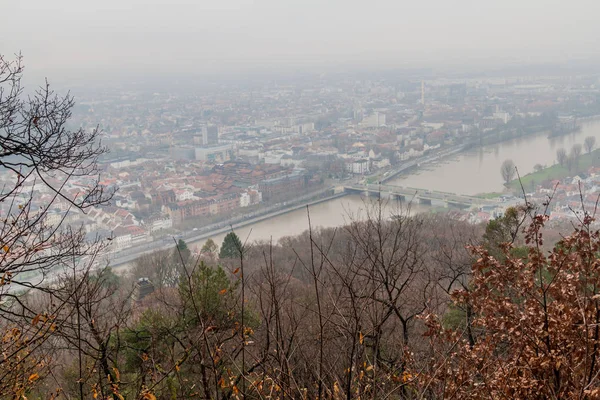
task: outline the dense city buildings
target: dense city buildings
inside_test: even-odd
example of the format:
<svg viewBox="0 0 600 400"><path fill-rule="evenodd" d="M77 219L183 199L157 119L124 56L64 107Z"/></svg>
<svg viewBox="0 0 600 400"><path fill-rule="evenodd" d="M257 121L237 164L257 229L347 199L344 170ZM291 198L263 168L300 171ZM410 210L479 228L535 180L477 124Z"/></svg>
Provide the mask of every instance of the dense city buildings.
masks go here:
<svg viewBox="0 0 600 400"><path fill-rule="evenodd" d="M89 235L114 236L112 248L116 251L155 240L164 234L172 234L201 227L236 216L242 218L262 207L283 207L287 202L348 183L369 183L386 177L433 154L492 143L544 131L557 135L577 129L579 119L600 113L600 81L595 76L557 77L467 78L463 79L382 78L369 80L342 74L287 82L268 82L250 87L222 84L160 92L124 87L121 92L78 92L74 121L86 129L93 129L98 121L103 132L103 141L112 151L101 160L102 186L119 189L110 207L95 209L86 215L70 215L60 201L48 216L48 224L58 224L63 218L74 224L82 223ZM72 183L73 194L90 183L83 178ZM2 181L18 179L13 174L3 173ZM42 204L48 192L35 197Z"/></svg>

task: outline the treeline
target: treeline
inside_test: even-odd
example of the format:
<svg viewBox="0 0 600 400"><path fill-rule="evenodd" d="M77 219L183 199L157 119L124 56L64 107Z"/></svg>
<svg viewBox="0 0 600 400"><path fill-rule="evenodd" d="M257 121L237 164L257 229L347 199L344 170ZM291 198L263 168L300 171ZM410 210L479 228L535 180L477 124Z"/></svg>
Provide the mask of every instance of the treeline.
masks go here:
<svg viewBox="0 0 600 400"><path fill-rule="evenodd" d="M483 226L475 226L440 215L397 216L390 221L381 204L367 205L368 215L338 229L316 229L272 243L244 243L231 232L220 248L209 240L196 257L181 240L173 249L141 257L127 277L117 277L106 269L82 279L64 277L62 309L23 324L49 328L50 339L31 352L37 368L28 391L31 397L59 391L68 398L375 398L412 399L504 397L515 398L593 398L599 386L597 355L599 318L598 233L589 229L592 219L588 216L571 236L560 240L555 246L543 247L543 230L547 217L530 209L509 209L506 215ZM149 278L155 290L138 302L137 279ZM51 310L43 296L31 296L24 305Z"/></svg>

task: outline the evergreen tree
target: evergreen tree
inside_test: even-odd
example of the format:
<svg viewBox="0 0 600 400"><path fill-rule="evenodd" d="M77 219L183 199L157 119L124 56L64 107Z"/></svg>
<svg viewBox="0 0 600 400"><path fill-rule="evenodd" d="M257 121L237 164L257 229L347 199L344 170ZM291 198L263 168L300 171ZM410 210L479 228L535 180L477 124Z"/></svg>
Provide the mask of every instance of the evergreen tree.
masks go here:
<svg viewBox="0 0 600 400"><path fill-rule="evenodd" d="M219 254L219 258L223 259L228 258L239 258L243 252L243 246L240 239L234 232L229 232L225 237Z"/></svg>
<svg viewBox="0 0 600 400"><path fill-rule="evenodd" d="M502 243L510 243L516 246L511 251L513 255L518 256L526 257L527 251L521 247L517 246L515 242L519 233L519 229L524 222L523 215L523 210L513 207L508 207L503 216L490 220L486 226L483 238L484 245L491 255L500 260L504 259L502 248Z"/></svg>
<svg viewBox="0 0 600 400"><path fill-rule="evenodd" d="M174 253L174 258L177 262L181 262L182 258L184 263L187 263L191 256L191 252L188 247L186 243L186 242L181 239L179 239L176 246Z"/></svg>

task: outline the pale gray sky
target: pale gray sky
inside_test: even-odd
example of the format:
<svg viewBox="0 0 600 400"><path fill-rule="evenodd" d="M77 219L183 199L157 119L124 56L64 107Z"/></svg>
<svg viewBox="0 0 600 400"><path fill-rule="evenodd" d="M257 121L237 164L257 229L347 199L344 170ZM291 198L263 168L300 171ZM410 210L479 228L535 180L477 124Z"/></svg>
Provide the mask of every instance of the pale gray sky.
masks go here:
<svg viewBox="0 0 600 400"><path fill-rule="evenodd" d="M248 69L348 65L359 67L417 67L444 64L456 65L493 64L497 62L532 63L598 59L600 54L600 0L239 0L0 0L0 52L8 54L22 50L29 71L68 75L74 71L177 72L196 72L235 71Z"/></svg>

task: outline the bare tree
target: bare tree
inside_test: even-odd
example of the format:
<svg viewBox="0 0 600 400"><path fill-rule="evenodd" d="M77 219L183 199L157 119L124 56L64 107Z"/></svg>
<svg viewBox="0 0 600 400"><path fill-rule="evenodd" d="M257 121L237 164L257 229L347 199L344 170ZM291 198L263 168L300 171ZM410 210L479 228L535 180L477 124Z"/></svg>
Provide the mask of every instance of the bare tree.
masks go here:
<svg viewBox="0 0 600 400"><path fill-rule="evenodd" d="M563 148L559 148L556 152L556 158L558 163L562 166L564 166L568 158L566 150Z"/></svg>
<svg viewBox="0 0 600 400"><path fill-rule="evenodd" d="M594 149L596 141L596 138L593 136L589 136L584 139L584 145L585 151L589 154Z"/></svg>
<svg viewBox="0 0 600 400"><path fill-rule="evenodd" d="M514 163L512 160L508 159L509 160L505 160L501 166L501 171L500 171L503 179L505 183L506 184L510 183L513 179L515 175L516 171L516 168Z"/></svg>
<svg viewBox="0 0 600 400"><path fill-rule="evenodd" d="M17 56L16 61L8 61L0 55L0 167L6 171L7 178L0 191L0 201L3 205L3 215L8 216L0 222L0 239L3 248L0 260L0 275L11 276L11 286L32 287L31 279L21 280L27 271L46 275L52 268L69 262L73 256L86 256L89 247L84 244L84 232L80 230L65 229L62 222L52 227L46 223L46 215L55 203L62 202L70 212L83 211L108 201L111 196L99 182L97 158L107 150L99 144L99 129L70 131L67 126L74 102L70 94L63 97L56 95L47 83L24 100L21 82L23 68L21 56ZM66 191L68 182L81 178L88 188L74 195ZM41 189L52 192L51 198L42 204L35 197ZM0 299L8 294L2 293Z"/></svg>
<svg viewBox="0 0 600 400"><path fill-rule="evenodd" d="M100 145L98 129L72 131L67 126L75 102L70 95L58 96L47 82L31 95L24 97L22 83L23 63L20 55L11 61L0 55L0 169L2 173L0 189L0 206L3 217L0 223L0 314L5 323L4 330L16 326L23 321L31 321L43 315L45 321L52 321L52 315L42 313L26 300L37 292L44 292L54 296L55 287L60 284L57 273L65 267L73 266L74 259L84 263L95 258L101 245L99 241L86 243L84 228L74 228L64 225L67 215L87 210L110 201L113 191L106 191L100 182L97 158L108 150ZM21 368L33 357L29 350L27 357L20 357L19 352L7 353L0 361L0 367ZM57 224L51 225L47 223L48 212L59 203L67 210ZM48 329L36 335L36 346L40 346L55 331ZM76 193L67 190L75 179L85 188ZM64 298L55 298L52 311L60 308ZM41 202L39 197L41 191L51 194ZM30 338L24 344L31 343Z"/></svg>
<svg viewBox="0 0 600 400"><path fill-rule="evenodd" d="M163 250L143 255L135 260L132 270L132 274L134 278L148 278L157 288L168 287L174 287L179 283L182 267L181 263L175 258L177 252L169 250Z"/></svg>
<svg viewBox="0 0 600 400"><path fill-rule="evenodd" d="M567 160L567 164L569 171L572 171L574 168L576 171L579 165L579 158L582 152L582 145L577 143L572 146L571 151Z"/></svg>
<svg viewBox="0 0 600 400"><path fill-rule="evenodd" d="M119 334L129 316L130 295L129 291L120 291L118 279L108 267L93 273L89 267L80 273L75 265L70 273L63 275L62 280L66 283L53 294L65 305L54 319L61 327L55 334L58 340L54 348L72 355L77 364L77 379L79 399L85 399L87 393L96 393L105 398L111 395L115 398L114 393L118 393L120 382L117 357L121 349Z"/></svg>
<svg viewBox="0 0 600 400"><path fill-rule="evenodd" d="M571 155L576 158L577 158L581 155L582 151L582 145L578 143L577 143L573 145L571 149Z"/></svg>

